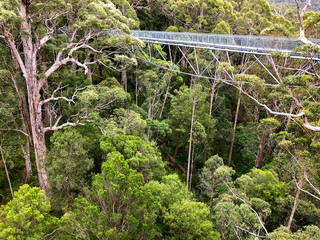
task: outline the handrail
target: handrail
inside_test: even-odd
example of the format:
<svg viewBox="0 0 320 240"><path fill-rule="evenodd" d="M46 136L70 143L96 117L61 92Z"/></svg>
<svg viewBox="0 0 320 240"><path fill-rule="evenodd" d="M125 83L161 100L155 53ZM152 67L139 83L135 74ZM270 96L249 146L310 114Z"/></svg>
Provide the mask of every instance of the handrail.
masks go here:
<svg viewBox="0 0 320 240"><path fill-rule="evenodd" d="M199 33L177 32L149 31L131 30L131 34L135 37L147 42L149 41L153 42L166 43L189 45L206 46L230 48L242 49L258 51L271 51L292 52L292 50L302 45L302 43L296 38L277 37L269 36L249 36L235 35L213 34ZM312 39L310 40L316 43L320 43L320 39Z"/></svg>

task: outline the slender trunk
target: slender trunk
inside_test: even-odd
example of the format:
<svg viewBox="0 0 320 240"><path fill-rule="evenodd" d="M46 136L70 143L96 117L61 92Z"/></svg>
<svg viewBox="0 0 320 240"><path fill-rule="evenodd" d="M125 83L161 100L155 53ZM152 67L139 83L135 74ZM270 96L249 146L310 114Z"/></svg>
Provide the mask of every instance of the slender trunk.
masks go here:
<svg viewBox="0 0 320 240"><path fill-rule="evenodd" d="M200 18L198 28L198 30L202 30L203 24L202 23L204 15L204 8L202 5L200 8L200 17L199 15Z"/></svg>
<svg viewBox="0 0 320 240"><path fill-rule="evenodd" d="M259 143L259 150L258 155L256 161L256 168L260 168L264 159L264 151L266 144L265 145L265 140L261 140L263 141Z"/></svg>
<svg viewBox="0 0 320 240"><path fill-rule="evenodd" d="M294 109L294 105L295 104L291 103L290 110L290 114L292 114ZM291 117L288 117L287 124L288 125L291 123L292 119Z"/></svg>
<svg viewBox="0 0 320 240"><path fill-rule="evenodd" d="M241 91L239 94L237 105L235 117L233 129L231 144L229 154L228 163L228 165L230 168L232 157L233 148L234 144L235 136L237 125L238 118L240 105L241 101Z"/></svg>
<svg viewBox="0 0 320 240"><path fill-rule="evenodd" d="M293 218L299 202L299 199L301 190L300 190L302 187L304 183L304 179L301 179L298 184L299 187L298 187L295 198L293 207L291 213L288 223L288 227L287 225L288 230L290 230L292 224Z"/></svg>
<svg viewBox="0 0 320 240"><path fill-rule="evenodd" d="M100 82L104 81L103 80L103 68L101 64L99 64L98 68L99 66L99 72Z"/></svg>
<svg viewBox="0 0 320 240"><path fill-rule="evenodd" d="M191 190L192 181L193 175L194 161L194 152L195 144L193 144L192 151L192 159L191 164L190 179L189 186L189 190Z"/></svg>
<svg viewBox="0 0 320 240"><path fill-rule="evenodd" d="M127 92L127 71L125 70L121 70L121 83L125 92Z"/></svg>
<svg viewBox="0 0 320 240"><path fill-rule="evenodd" d="M136 75L136 79L135 90L136 102L137 107L138 105L138 98L139 94L138 83L138 75Z"/></svg>
<svg viewBox="0 0 320 240"><path fill-rule="evenodd" d="M259 121L259 106L255 106L254 113L254 120L257 124Z"/></svg>
<svg viewBox="0 0 320 240"><path fill-rule="evenodd" d="M182 68L187 68L187 60L182 56L181 64ZM186 52L186 47L182 47L181 49L185 55Z"/></svg>
<svg viewBox="0 0 320 240"><path fill-rule="evenodd" d="M196 93L195 91L194 95L192 111L192 115L191 122L190 130L189 147L188 157L187 172L187 181L186 179L187 185L187 189L189 185L190 168L191 156L192 145L193 133L193 131L194 119L196 103Z"/></svg>
<svg viewBox="0 0 320 240"><path fill-rule="evenodd" d="M148 105L148 119L152 119L152 104L151 99L149 96Z"/></svg>
<svg viewBox="0 0 320 240"><path fill-rule="evenodd" d="M162 117L162 116L164 109L167 99L169 91L171 81L171 77L172 77L170 74L170 80L169 78L168 84L165 95L163 103L161 109L159 116L160 120Z"/></svg>
<svg viewBox="0 0 320 240"><path fill-rule="evenodd" d="M213 107L213 103L215 91L216 83L217 82L213 81L212 86L210 98L210 106L209 115L212 116Z"/></svg>
<svg viewBox="0 0 320 240"><path fill-rule="evenodd" d="M1 145L0 147L1 157L3 162L7 178L9 186L11 193L13 199L14 197L14 195L10 179L8 170L6 165L6 161L3 155L2 149Z"/></svg>

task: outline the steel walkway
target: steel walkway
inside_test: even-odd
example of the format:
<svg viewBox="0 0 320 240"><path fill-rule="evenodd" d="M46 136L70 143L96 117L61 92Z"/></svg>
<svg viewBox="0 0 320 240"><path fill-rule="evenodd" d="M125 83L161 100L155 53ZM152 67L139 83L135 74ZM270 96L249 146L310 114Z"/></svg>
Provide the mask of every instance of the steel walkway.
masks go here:
<svg viewBox="0 0 320 240"><path fill-rule="evenodd" d="M265 85L276 86L281 85L285 75L279 75L279 57L284 58L286 64L288 59L292 60L292 66L286 75L294 75L309 74L311 70L314 72L319 71L320 62L320 58L319 54L303 54L296 51L297 48L303 44L296 38L291 38L266 36L252 36L230 35L176 32L146 31L131 30L131 35L139 39L145 43L145 47L141 47L138 43L136 47L128 48L128 52L138 59L168 70L185 74L199 78L206 78L214 80L221 80L225 82L237 82L235 75L250 73L250 69L254 66L259 66L261 71L265 71L268 75ZM224 69L223 79L217 78L216 71L221 63L234 67L234 72L229 72ZM230 56L236 54L238 61L232 62ZM320 44L320 39L310 39L313 43Z"/></svg>
<svg viewBox="0 0 320 240"><path fill-rule="evenodd" d="M183 46L196 46L206 48L210 47L214 48L229 49L241 51L273 52L274 51L283 52L287 52L291 53L293 50L302 45L298 38L275 37L269 36L251 36L233 35L213 34L197 33L175 32L147 31L142 31L132 30L131 33L134 37L138 38L145 42L150 42L162 44L167 44ZM311 39L312 42L320 44L320 39Z"/></svg>

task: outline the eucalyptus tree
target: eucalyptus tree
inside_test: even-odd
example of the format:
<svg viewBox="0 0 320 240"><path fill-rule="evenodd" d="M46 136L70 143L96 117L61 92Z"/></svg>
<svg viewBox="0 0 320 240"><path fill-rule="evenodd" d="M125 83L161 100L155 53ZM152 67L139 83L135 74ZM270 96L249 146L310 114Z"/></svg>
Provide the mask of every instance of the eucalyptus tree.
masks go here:
<svg viewBox="0 0 320 240"><path fill-rule="evenodd" d="M80 87L75 87L75 92L64 97L61 93L64 88L58 83L68 79L68 66L72 66L72 70L83 72L88 80L83 82L89 83L92 76L91 66L98 63L108 66L115 62L110 59L123 61L123 57L117 54L123 43L131 44L132 39L122 34L121 41L114 34L111 38L110 33L121 32L128 33L130 26L134 26L135 22L132 18L123 16L110 0L61 1L55 0L48 1L38 0L4 1L0 2L0 38L5 46L10 49L11 57L19 70L26 86L31 130L40 187L44 190L48 190L48 178L44 166L46 154L45 133L49 131L61 129L66 126L73 126L81 124L80 121L89 116L78 113L68 117L62 115L52 116L53 121L46 125L44 121L44 108L49 107L51 103L65 101L72 107ZM63 116L65 121L61 123Z"/></svg>

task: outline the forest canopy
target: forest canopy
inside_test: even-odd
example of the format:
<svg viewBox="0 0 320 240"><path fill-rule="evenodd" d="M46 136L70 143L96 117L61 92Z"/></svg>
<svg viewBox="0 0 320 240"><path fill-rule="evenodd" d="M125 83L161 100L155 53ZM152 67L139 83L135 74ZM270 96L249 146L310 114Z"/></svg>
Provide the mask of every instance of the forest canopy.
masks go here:
<svg viewBox="0 0 320 240"><path fill-rule="evenodd" d="M0 239L204 239L293 239L320 240L320 87L319 46L320 14L319 3L314 0L291 0L286 4L279 0L205 0L201 1L175 0L0 0ZM132 30L174 32L183 35L194 33L225 37L230 45L237 44L234 36L241 35L246 39L279 39L283 41L293 41L299 46L289 51L258 48L250 51L218 46L195 46L143 41L133 36Z"/></svg>

